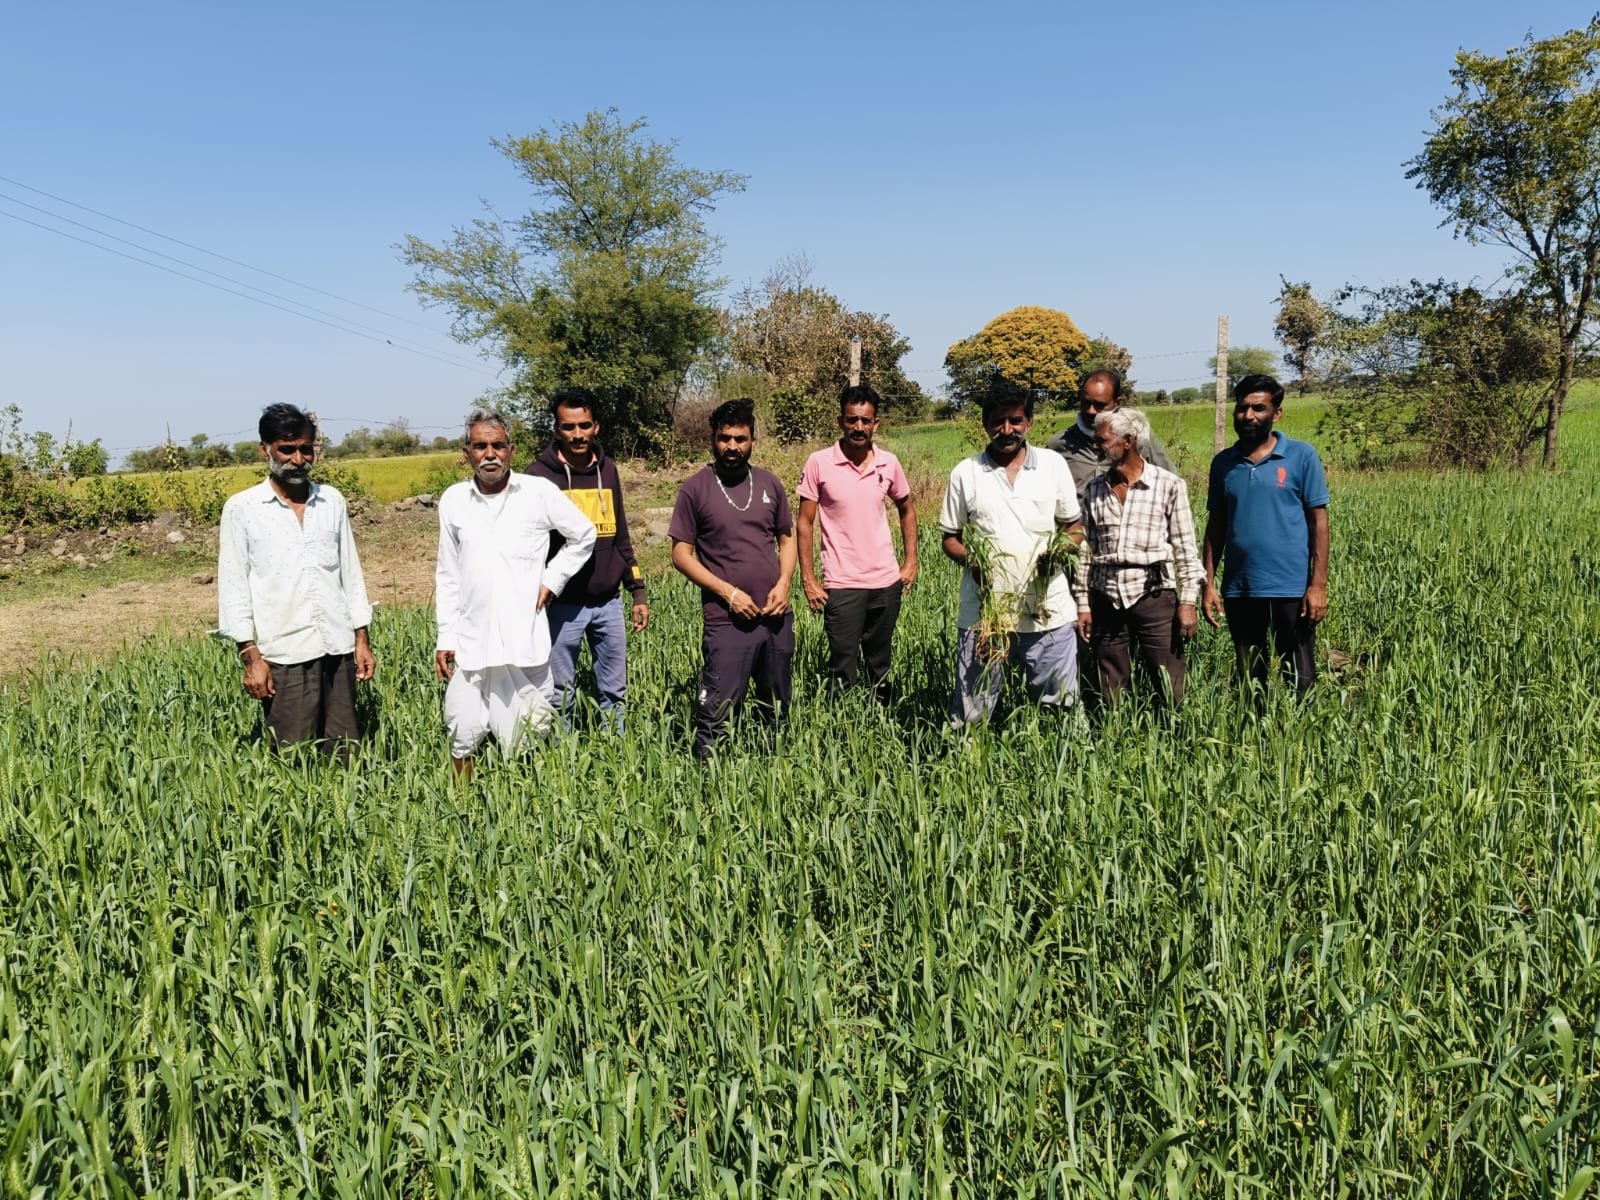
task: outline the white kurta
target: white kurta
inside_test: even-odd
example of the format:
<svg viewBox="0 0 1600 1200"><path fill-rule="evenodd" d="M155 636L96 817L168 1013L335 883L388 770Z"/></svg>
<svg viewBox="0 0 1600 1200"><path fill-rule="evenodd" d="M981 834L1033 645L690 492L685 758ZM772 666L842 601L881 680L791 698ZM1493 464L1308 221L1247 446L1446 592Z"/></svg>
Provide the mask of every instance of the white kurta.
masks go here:
<svg viewBox="0 0 1600 1200"><path fill-rule="evenodd" d="M555 485L544 479L513 474L502 492L485 496L471 479L454 485L442 495L438 507L440 534L436 573L437 649L455 651L457 667L471 671L493 666L542 667L550 658L550 637L546 616L536 605L542 586L556 594L592 554L596 536L595 526ZM559 532L566 542L552 559L549 555L551 532Z"/></svg>

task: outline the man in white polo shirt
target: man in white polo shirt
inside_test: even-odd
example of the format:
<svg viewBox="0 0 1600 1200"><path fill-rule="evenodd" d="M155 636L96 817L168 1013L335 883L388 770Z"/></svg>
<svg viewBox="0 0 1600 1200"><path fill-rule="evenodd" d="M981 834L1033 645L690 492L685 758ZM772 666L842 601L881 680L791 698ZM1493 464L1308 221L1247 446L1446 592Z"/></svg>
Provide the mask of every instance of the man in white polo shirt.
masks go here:
<svg viewBox="0 0 1600 1200"><path fill-rule="evenodd" d="M238 644L246 693L262 703L264 727L278 746L313 741L325 752L347 753L358 733L354 703L355 682L371 679L377 666L366 635L372 614L344 498L335 488L312 482L308 473L315 458L316 428L310 414L281 402L265 409L257 426L268 478L227 500L221 516L218 570L219 634Z"/></svg>
<svg viewBox="0 0 1600 1200"><path fill-rule="evenodd" d="M546 732L554 719L547 604L590 557L596 538L595 526L552 482L511 472L513 447L505 417L482 409L468 417L465 453L474 477L448 488L439 501L440 538L436 570L437 676L447 682L445 716L452 735L452 756L457 774L470 775L476 746L491 732L504 750L514 747L525 728ZM563 536L564 545L553 557L548 556L552 530Z"/></svg>
<svg viewBox="0 0 1600 1200"><path fill-rule="evenodd" d="M984 451L957 464L951 474L940 515L944 553L964 568L958 616L958 660L951 718L958 727L988 719L998 703L1007 666L1023 670L1030 699L1046 705L1067 706L1075 702L1078 690L1075 623L1078 612L1066 574L1045 555L1058 528L1081 543L1080 509L1070 469L1060 454L1027 445L1033 417L1033 394L1004 380L995 380L983 401L983 425L990 440ZM993 621L983 622L983 592L990 593Z"/></svg>

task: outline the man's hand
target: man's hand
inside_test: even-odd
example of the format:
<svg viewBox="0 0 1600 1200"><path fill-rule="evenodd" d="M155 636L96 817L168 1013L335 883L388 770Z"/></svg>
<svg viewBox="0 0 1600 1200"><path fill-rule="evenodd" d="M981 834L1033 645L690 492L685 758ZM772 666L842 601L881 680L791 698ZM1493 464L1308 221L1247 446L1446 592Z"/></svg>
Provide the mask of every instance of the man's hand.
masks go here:
<svg viewBox="0 0 1600 1200"><path fill-rule="evenodd" d="M650 609L648 604L643 600L635 602L632 606L632 627L634 632L643 632L648 626L650 618Z"/></svg>
<svg viewBox="0 0 1600 1200"><path fill-rule="evenodd" d="M275 686L270 666L258 651L251 650L247 655L244 662L243 684L248 696L258 700L265 700L275 696Z"/></svg>
<svg viewBox="0 0 1600 1200"><path fill-rule="evenodd" d="M1301 616L1308 619L1313 623L1319 623L1326 617L1327 605L1325 588L1314 584L1308 587L1304 595L1300 611Z"/></svg>
<svg viewBox="0 0 1600 1200"><path fill-rule="evenodd" d="M1079 637L1086 643L1092 642L1093 617L1090 610L1079 610L1076 621L1076 629Z"/></svg>
<svg viewBox="0 0 1600 1200"><path fill-rule="evenodd" d="M900 578L903 594L910 591L916 579L919 569L918 559L913 555L908 555L900 571Z"/></svg>
<svg viewBox="0 0 1600 1200"><path fill-rule="evenodd" d="M443 682L448 682L453 675L455 668L455 652L451 650L441 650L436 651L435 663L437 679Z"/></svg>
<svg viewBox="0 0 1600 1200"><path fill-rule="evenodd" d="M1202 604L1206 620L1215 628L1220 628L1223 609L1222 600L1213 583L1207 582L1203 585Z"/></svg>
<svg viewBox="0 0 1600 1200"><path fill-rule="evenodd" d="M803 590L810 608L814 612L821 612L825 607L829 594L825 587L814 578L803 578L802 583Z"/></svg>
<svg viewBox="0 0 1600 1200"><path fill-rule="evenodd" d="M553 594L551 590L547 587L541 586L536 606L536 611L544 611L552 598Z"/></svg>
<svg viewBox="0 0 1600 1200"><path fill-rule="evenodd" d="M356 631L355 639L354 658L355 675L357 682L365 682L371 680L375 673L376 661L365 629Z"/></svg>
<svg viewBox="0 0 1600 1200"><path fill-rule="evenodd" d="M730 587L726 599L733 614L741 619L752 620L761 615L761 609L750 595L742 590L735 587Z"/></svg>
<svg viewBox="0 0 1600 1200"><path fill-rule="evenodd" d="M1198 630L1198 618L1195 604L1180 604L1177 608L1177 618L1180 635L1185 639L1193 638Z"/></svg>
<svg viewBox="0 0 1600 1200"><path fill-rule="evenodd" d="M789 589L781 579L771 590L768 595L765 603L759 610L759 615L766 616L783 615L789 611Z"/></svg>

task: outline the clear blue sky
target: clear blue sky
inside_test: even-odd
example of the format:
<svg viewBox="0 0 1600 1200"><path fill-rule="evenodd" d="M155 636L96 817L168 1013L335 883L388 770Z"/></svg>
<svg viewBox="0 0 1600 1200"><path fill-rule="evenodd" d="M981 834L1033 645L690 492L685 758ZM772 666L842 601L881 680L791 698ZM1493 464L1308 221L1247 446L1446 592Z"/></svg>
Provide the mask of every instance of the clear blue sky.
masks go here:
<svg viewBox="0 0 1600 1200"><path fill-rule="evenodd" d="M815 262L814 280L855 308L887 313L912 342L912 377L934 388L946 347L1007 308L1028 303L1063 308L1085 329L1130 346L1140 388L1202 382L1219 312L1230 314L1233 343L1271 345L1271 310L1280 272L1327 291L1343 283L1499 276L1503 254L1456 241L1403 175L1448 87L1458 47L1495 51L1584 23L1590 10L1541 0L1317 4L641 4L381 3L169 4L8 5L0 63L0 175L384 311L372 312L218 261L4 182L0 185L0 399L22 405L26 426L101 438L117 450L203 432L232 441L249 436L261 406L283 398L322 411L332 434L402 415L427 432L452 428L495 373L473 350L444 339L445 317L417 306L393 246L408 232L436 241L477 213L480 196L512 214L527 206L515 175L488 142L613 106L678 144L686 163L748 173L750 186L712 214L731 286L757 279L781 256L802 250ZM369 341L161 272L12 219L18 216L149 259L150 255L22 206L20 200L380 330ZM405 337L452 363L386 344Z"/></svg>

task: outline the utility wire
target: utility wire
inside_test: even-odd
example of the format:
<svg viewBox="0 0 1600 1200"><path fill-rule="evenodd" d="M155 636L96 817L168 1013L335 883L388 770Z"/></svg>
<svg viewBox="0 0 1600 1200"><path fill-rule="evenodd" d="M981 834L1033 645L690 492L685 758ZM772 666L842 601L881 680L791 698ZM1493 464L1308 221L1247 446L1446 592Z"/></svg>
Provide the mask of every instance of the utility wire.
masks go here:
<svg viewBox="0 0 1600 1200"><path fill-rule="evenodd" d="M442 353L414 340L306 303L157 250L4 193L0 191L0 200L15 204L110 240L202 273L348 325L380 335L391 344L405 344L437 354ZM459 366L473 365L462 359L455 359Z"/></svg>
<svg viewBox="0 0 1600 1200"><path fill-rule="evenodd" d="M491 378L499 378L492 373L462 360L452 360L411 345L397 344L390 338L319 317L301 308L293 308L264 299L259 295L235 289L125 252L0 209L0 215L16 221L203 285L361 338L446 365L474 371Z"/></svg>
<svg viewBox="0 0 1600 1200"><path fill-rule="evenodd" d="M431 332L437 332L427 324L337 294L163 233L76 202L32 186L21 181L0 175L0 181L69 206L220 260L267 276L317 294L376 313Z"/></svg>

